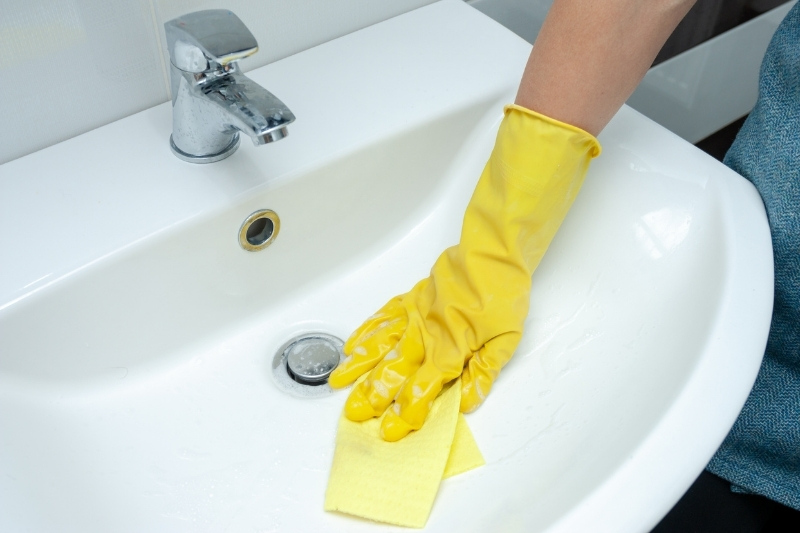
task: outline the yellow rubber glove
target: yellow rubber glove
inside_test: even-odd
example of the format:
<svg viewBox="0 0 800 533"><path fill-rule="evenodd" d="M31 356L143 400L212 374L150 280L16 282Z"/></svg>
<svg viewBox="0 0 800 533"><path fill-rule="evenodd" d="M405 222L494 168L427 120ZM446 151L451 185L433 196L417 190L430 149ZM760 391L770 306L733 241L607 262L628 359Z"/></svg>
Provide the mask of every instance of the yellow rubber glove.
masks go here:
<svg viewBox="0 0 800 533"><path fill-rule="evenodd" d="M345 362L330 375L329 384L335 388L345 387L367 372L371 373L351 393L345 405L345 416L358 422L382 415L391 405L380 427L383 439L395 442L423 425L433 401L446 383L462 375L461 412L471 412L483 402L498 374L512 356L520 340L529 305L531 277L579 191L591 159L600 154L600 143L589 133L518 106L506 106L493 151L466 210L459 244L446 250L436 261L429 277L416 284L411 291L392 299L353 333L344 346Z"/></svg>

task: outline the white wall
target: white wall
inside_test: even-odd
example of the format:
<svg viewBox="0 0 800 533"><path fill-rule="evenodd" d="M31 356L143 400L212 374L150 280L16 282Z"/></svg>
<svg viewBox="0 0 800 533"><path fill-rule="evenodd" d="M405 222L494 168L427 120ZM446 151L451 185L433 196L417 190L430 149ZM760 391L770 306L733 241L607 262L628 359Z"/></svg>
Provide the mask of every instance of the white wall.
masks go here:
<svg viewBox="0 0 800 533"><path fill-rule="evenodd" d="M241 62L245 70L258 67L388 18L430 3L435 0L32 0L0 0L0 164L48 146L169 99L168 60L162 23L181 14L202 9L225 8L237 14L255 35L261 49L256 55Z"/></svg>

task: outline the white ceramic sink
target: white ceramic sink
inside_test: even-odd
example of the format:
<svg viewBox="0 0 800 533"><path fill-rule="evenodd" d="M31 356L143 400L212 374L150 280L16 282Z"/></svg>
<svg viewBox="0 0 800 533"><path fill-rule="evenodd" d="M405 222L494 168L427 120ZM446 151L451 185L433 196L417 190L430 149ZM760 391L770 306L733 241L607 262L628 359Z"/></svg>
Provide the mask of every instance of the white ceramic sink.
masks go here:
<svg viewBox="0 0 800 533"><path fill-rule="evenodd" d="M338 418L347 392L306 400L284 393L273 381L270 366L275 350L298 332L323 331L343 338L386 300L424 277L438 253L457 239L463 209L492 146L503 104L511 102L530 47L522 40L458 0L444 0L249 73L290 106L298 118L286 140L262 148L244 145L226 161L198 167L175 159L167 145L172 121L168 103L0 166L0 531L331 531L366 532L398 529L322 511ZM535 277L525 339L483 408L467 418L488 465L443 482L426 529L432 531L648 531L690 485L730 428L754 380L766 340L772 299L772 263L768 227L761 202L751 184L637 112L624 107L600 137L605 153L594 162L583 190ZM273 245L257 254L240 249L236 236L244 218L261 207L279 214L282 228Z"/></svg>

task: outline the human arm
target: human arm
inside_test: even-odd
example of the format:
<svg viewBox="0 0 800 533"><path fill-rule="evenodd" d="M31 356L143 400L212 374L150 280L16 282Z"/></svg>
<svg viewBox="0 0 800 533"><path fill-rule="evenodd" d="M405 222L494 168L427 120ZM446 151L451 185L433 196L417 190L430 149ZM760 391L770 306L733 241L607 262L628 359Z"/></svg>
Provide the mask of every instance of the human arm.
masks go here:
<svg viewBox="0 0 800 533"><path fill-rule="evenodd" d="M555 0L535 42L524 71L515 102L521 106L582 129L596 137L636 88L666 40L696 0Z"/></svg>

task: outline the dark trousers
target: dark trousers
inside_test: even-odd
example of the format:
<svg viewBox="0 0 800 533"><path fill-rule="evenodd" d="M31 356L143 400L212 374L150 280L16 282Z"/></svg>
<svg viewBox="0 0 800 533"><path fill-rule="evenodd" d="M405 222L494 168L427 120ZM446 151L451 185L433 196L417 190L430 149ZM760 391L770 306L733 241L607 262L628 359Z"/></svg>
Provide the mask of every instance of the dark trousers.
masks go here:
<svg viewBox="0 0 800 533"><path fill-rule="evenodd" d="M650 533L800 533L800 512L763 497L745 494L735 493L730 490L730 483L708 472L704 471L682 498L662 521Z"/></svg>

